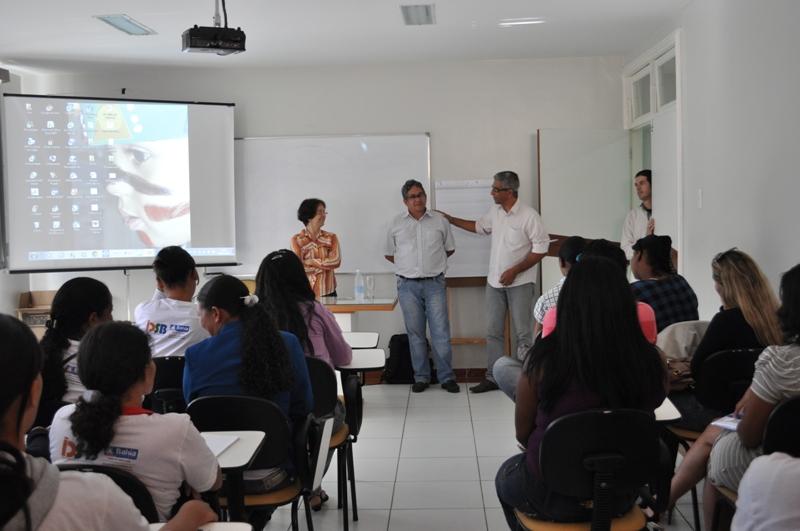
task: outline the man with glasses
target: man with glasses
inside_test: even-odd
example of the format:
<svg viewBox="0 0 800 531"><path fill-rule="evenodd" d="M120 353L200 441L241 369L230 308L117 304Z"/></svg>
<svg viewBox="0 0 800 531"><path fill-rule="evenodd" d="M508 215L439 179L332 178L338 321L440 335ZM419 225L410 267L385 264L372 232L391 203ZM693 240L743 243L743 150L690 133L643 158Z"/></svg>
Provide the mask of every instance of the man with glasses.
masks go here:
<svg viewBox="0 0 800 531"><path fill-rule="evenodd" d="M532 345L533 298L536 273L535 267L547 253L549 245L549 237L543 226L540 216L533 208L518 201L519 177L515 172L505 171L495 174L491 192L495 205L487 214L477 221L464 220L442 213L450 223L462 229L479 234L492 236L491 254L486 290L487 336L487 370L484 381L468 389L475 394L499 389L493 374L493 365L505 353L505 315L510 312L516 335L516 349Z"/></svg>
<svg viewBox="0 0 800 531"><path fill-rule="evenodd" d="M442 215L426 208L426 194L420 182L408 179L401 189L403 200L407 210L393 218L388 224L384 249L385 258L396 265L398 299L401 307L408 336L415 381L411 390L416 393L422 392L429 386L431 378L426 337L426 320L430 330L435 362L441 387L451 393L457 393L461 390L455 380L455 375L451 367L452 351L444 274L447 268L447 259L456 249L450 225Z"/></svg>

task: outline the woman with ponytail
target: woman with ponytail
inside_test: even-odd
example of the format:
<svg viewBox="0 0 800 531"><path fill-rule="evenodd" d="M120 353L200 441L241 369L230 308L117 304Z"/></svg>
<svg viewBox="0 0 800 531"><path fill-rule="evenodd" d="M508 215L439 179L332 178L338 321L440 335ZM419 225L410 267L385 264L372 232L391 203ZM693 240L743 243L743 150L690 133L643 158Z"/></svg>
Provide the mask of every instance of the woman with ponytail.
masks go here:
<svg viewBox="0 0 800 531"><path fill-rule="evenodd" d="M79 472L60 472L45 460L24 454L24 436L34 421L42 390L42 351L30 329L15 318L0 314L0 363L5 368L0 374L0 527L5 531L51 531L69 529L80 529L86 531L133 531L149 529L148 523L127 495L105 475ZM165 525L162 530L195 530L201 525L217 518L204 502L192 501L184 505L176 517Z"/></svg>
<svg viewBox="0 0 800 531"><path fill-rule="evenodd" d="M184 483L198 492L219 490L222 483L221 472L213 453L185 414L158 415L142 408L142 397L151 393L156 369L151 354L149 339L146 333L132 325L120 322L98 324L88 332L81 343L78 353L79 374L87 389L75 405L66 406L56 413L50 432L50 452L54 464L90 461L95 464L124 468L138 477L150 491L162 521L166 521L172 513Z"/></svg>
<svg viewBox="0 0 800 531"><path fill-rule="evenodd" d="M291 425L305 418L313 409L313 396L303 350L297 337L287 332L280 332L255 295L251 295L243 282L233 276L221 275L207 282L198 293L197 299L201 325L212 337L188 348L185 355L186 361L183 386L184 395L188 401L204 396L223 395L244 395L264 398L273 401L281 408ZM291 482L291 465L287 457L285 465L276 469L245 471L245 494L257 494L278 490Z"/></svg>
<svg viewBox="0 0 800 531"><path fill-rule="evenodd" d="M42 401L65 401L74 403L86 389L78 378L77 353L80 340L89 329L101 322L112 320L112 296L106 285L95 279L87 277L79 277L70 280L63 284L54 297L45 333L40 343L44 354L44 365L42 371L44 382Z"/></svg>

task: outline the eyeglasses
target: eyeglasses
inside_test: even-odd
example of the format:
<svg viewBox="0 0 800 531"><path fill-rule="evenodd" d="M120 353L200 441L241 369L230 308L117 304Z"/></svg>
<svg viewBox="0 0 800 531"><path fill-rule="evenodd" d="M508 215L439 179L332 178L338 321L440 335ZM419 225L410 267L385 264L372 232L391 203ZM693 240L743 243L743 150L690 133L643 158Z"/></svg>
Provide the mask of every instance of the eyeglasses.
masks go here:
<svg viewBox="0 0 800 531"><path fill-rule="evenodd" d="M426 195L423 191L422 193L411 195L409 195L407 196L407 200L413 200L426 197Z"/></svg>
<svg viewBox="0 0 800 531"><path fill-rule="evenodd" d="M328 213L328 211L326 210L317 210L316 213L318 215L322 214L327 215Z"/></svg>
<svg viewBox="0 0 800 531"><path fill-rule="evenodd" d="M492 186L491 188L492 192L497 193L503 192L511 190L511 188L499 188Z"/></svg>
<svg viewBox="0 0 800 531"><path fill-rule="evenodd" d="M726 251L720 253L715 256L713 260L713 263L717 263L730 253L735 252L739 252L738 247L734 247Z"/></svg>

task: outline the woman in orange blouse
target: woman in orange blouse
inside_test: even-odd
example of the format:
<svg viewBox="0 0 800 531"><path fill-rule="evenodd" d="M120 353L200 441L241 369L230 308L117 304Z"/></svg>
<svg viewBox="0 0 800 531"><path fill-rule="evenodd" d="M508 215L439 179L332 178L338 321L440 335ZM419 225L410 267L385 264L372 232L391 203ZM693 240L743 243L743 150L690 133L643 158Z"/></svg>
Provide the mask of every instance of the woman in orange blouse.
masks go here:
<svg viewBox="0 0 800 531"><path fill-rule="evenodd" d="M298 219L305 225L305 229L292 237L291 248L303 263L305 271L312 289L317 297L328 296L336 296L336 282L334 271L341 263L341 255L338 239L335 234L322 230L327 215L325 202L319 199L311 198L303 201L298 210Z"/></svg>

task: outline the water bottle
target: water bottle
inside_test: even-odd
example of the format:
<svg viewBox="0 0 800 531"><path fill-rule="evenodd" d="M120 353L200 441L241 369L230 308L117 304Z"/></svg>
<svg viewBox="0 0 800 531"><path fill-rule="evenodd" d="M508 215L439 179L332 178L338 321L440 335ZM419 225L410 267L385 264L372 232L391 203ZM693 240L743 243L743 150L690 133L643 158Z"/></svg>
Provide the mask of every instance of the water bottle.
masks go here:
<svg viewBox="0 0 800 531"><path fill-rule="evenodd" d="M364 283L363 278L361 272L357 269L355 277L354 292L355 290L355 300L361 303L364 299Z"/></svg>

